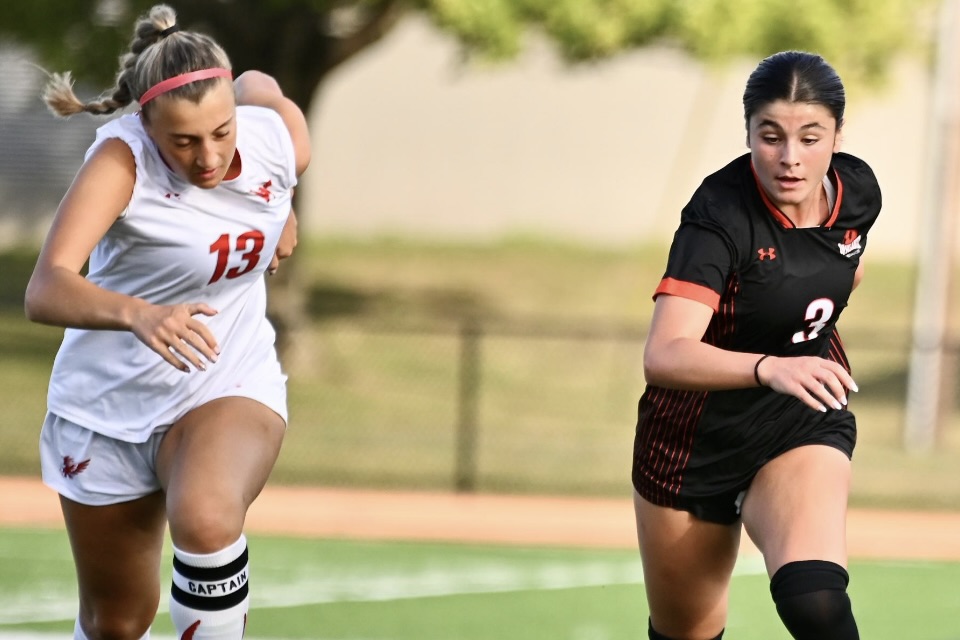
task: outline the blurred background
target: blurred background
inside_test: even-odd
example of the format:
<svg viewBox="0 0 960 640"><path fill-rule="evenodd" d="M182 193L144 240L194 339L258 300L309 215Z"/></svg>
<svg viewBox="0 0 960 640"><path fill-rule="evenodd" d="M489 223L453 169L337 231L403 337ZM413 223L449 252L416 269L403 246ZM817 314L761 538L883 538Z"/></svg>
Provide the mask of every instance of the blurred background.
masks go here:
<svg viewBox="0 0 960 640"><path fill-rule="evenodd" d="M798 9L772 0L197 0L173 4L183 27L211 33L230 53L237 72L256 67L274 75L310 117L314 159L296 194L301 244L270 284L272 312L290 382L290 431L273 483L324 486L629 497L629 468L637 401L643 389L641 354L651 300L681 208L703 178L746 150L741 98L747 76L763 56L793 47L822 53L844 77L849 98L843 148L872 164L884 191L884 211L869 239L867 275L840 324L861 392L851 401L860 423L853 504L950 509L960 505L960 438L955 407L956 321L953 287L957 172L957 11L956 2L811 0ZM80 116L61 121L48 114L39 97L46 71L73 70L79 95L91 98L109 89L135 17L154 4L144 0L37 0L9 2L0 16L0 386L0 474L38 477L37 438L44 413L47 377L63 331L24 321L22 296L43 235L102 118Z"/></svg>

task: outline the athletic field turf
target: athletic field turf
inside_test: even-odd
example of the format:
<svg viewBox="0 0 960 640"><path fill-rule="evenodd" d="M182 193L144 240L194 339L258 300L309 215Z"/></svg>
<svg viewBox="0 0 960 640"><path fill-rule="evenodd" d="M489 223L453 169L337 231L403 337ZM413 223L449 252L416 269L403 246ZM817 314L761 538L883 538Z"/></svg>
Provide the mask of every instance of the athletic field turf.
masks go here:
<svg viewBox="0 0 960 640"><path fill-rule="evenodd" d="M400 542L358 542L253 535L251 541L253 605L248 630L249 640L274 638L326 640L532 640L634 640L645 637L646 612L639 559L633 551ZM854 562L851 591L863 639L960 640L960 563L912 562ZM0 529L0 640L41 640L70 637L76 604L69 547L63 531L46 529ZM727 638L734 640L786 640L790 637L781 629L767 591L767 582L758 558L749 555L741 561L734 581ZM159 614L153 638L173 637L166 613ZM166 584L170 564L169 550L163 564ZM160 608L166 610L166 592Z"/></svg>

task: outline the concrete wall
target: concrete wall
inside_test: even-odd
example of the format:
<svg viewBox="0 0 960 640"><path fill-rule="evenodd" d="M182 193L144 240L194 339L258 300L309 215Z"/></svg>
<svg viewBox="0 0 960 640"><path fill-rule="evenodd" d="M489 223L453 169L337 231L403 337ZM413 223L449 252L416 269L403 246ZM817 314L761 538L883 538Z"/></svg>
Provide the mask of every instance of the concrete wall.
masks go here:
<svg viewBox="0 0 960 640"><path fill-rule="evenodd" d="M529 233L615 244L670 238L681 208L703 177L746 150L741 101L743 86L755 59L711 71L675 51L651 48L588 67L566 67L543 40L533 37L520 60L498 68L464 65L456 44L416 15L402 22L380 45L351 61L326 82L311 114L315 156L304 182L300 213L306 232L345 235L393 234L455 238L495 238L504 234ZM897 64L888 90L874 92L850 86L844 149L869 161L880 178L885 198L884 212L871 238L871 249L910 258L916 250L926 148L929 74L917 59Z"/></svg>

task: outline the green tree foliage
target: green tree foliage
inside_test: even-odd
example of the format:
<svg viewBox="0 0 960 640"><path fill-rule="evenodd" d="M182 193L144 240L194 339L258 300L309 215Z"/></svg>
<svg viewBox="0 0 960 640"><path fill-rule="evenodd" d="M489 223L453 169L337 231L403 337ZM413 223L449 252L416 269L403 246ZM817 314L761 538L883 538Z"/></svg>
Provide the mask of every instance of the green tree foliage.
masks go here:
<svg viewBox="0 0 960 640"><path fill-rule="evenodd" d="M458 36L468 51L496 59L511 58L522 48L523 34L529 28L539 29L549 37L568 61L581 62L607 58L624 51L653 44L673 45L708 63L723 62L734 56L745 55L757 58L790 48L819 52L851 80L881 81L893 57L907 50L923 51L929 40L936 2L932 0L810 0L796 5L778 0L421 0L416 6L427 11L441 28Z"/></svg>
<svg viewBox="0 0 960 640"><path fill-rule="evenodd" d="M572 64L602 60L636 48L656 44L674 46L712 64L740 55L758 58L780 50L801 49L819 52L834 64L847 82L881 80L895 54L927 44L936 0L806 0L800 4L778 0L166 0L177 10L180 23L186 28L209 33L225 47L237 72L256 68L275 76L283 89L306 113L327 74L383 37L407 11L420 11L462 45L465 59L506 62L522 51L525 35L536 30L554 42L562 57ZM127 50L134 19L148 10L158 0L8 0L0 14L0 40L15 41L35 51L44 67L52 71L71 70L81 85L108 88L118 67L118 56ZM282 354L289 356L290 336L304 325L303 290L291 261L273 281L272 305Z"/></svg>
<svg viewBox="0 0 960 640"><path fill-rule="evenodd" d="M928 41L936 0L807 0L799 5L772 0L170 0L185 27L209 32L225 46L239 71L257 67L276 76L285 90L306 110L326 74L385 35L406 10L422 11L461 43L467 58L496 61L512 60L522 49L526 33L535 30L545 34L571 64L601 60L632 49L658 43L675 46L713 64L741 54L758 58L783 49L803 49L822 53L849 80L881 81L894 55L924 46ZM0 15L0 37L25 44L37 51L44 65L55 70L72 69L80 80L109 84L119 54L126 49L133 19L147 10L157 0L32 0L9 2Z"/></svg>

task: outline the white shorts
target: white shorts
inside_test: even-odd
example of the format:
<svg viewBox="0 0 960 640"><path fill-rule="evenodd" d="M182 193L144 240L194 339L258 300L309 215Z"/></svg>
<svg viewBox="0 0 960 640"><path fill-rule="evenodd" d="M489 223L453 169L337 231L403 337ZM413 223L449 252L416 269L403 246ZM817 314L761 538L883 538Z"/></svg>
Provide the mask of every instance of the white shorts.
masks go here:
<svg viewBox="0 0 960 640"><path fill-rule="evenodd" d="M156 474L155 463L160 444L167 429L157 429L145 443L130 443L105 436L48 412L42 427L40 442L41 471L44 483L66 498L85 505L100 506L125 502L140 498L160 490L160 484Z"/></svg>

